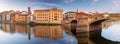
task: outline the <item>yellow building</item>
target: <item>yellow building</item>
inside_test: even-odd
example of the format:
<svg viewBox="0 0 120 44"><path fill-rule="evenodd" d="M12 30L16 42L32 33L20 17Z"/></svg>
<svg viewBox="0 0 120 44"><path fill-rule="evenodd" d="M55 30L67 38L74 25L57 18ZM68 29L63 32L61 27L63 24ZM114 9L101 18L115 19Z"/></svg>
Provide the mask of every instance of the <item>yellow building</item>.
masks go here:
<svg viewBox="0 0 120 44"><path fill-rule="evenodd" d="M63 37L63 35L62 31L63 31L61 27L62 26L36 26L34 32L34 36L37 37L48 38L55 39L53 40L59 39Z"/></svg>
<svg viewBox="0 0 120 44"><path fill-rule="evenodd" d="M57 9L58 8L53 8L49 10L34 10L34 15L36 20L34 21L37 23L56 23L61 24L61 22L63 19L63 10Z"/></svg>

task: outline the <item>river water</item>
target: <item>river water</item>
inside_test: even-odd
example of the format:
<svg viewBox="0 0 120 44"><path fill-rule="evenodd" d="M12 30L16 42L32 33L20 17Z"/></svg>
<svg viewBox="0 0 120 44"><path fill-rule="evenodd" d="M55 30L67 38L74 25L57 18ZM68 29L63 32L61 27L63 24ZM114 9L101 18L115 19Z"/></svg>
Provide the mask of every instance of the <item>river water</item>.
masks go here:
<svg viewBox="0 0 120 44"><path fill-rule="evenodd" d="M32 26L32 27L28 25L16 24L7 24L1 23L0 26L0 44L120 44L119 42L120 40L120 36L119 32L120 34L120 28L119 30L120 25L117 24L109 27L106 29L100 29L87 33L82 33L76 32L76 27L72 26L74 27L64 26L60 26L62 25L56 26L42 26L38 25L36 26Z"/></svg>

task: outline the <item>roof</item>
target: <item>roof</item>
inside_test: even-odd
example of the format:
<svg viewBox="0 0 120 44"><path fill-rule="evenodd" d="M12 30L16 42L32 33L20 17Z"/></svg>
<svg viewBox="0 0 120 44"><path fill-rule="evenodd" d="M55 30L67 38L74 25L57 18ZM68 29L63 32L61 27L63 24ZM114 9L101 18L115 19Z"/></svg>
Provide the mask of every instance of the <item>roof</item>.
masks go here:
<svg viewBox="0 0 120 44"><path fill-rule="evenodd" d="M68 12L67 12L64 14L71 13L75 13L77 12L70 11Z"/></svg>
<svg viewBox="0 0 120 44"><path fill-rule="evenodd" d="M16 12L16 14L23 16L27 16L28 14L24 11L20 12ZM25 13L24 14L24 12L25 12Z"/></svg>
<svg viewBox="0 0 120 44"><path fill-rule="evenodd" d="M87 15L87 13L83 12L80 12L76 13L76 15Z"/></svg>
<svg viewBox="0 0 120 44"><path fill-rule="evenodd" d="M63 10L55 8L52 8L52 9L40 10L34 10L35 12L38 11L49 11L54 10L63 11Z"/></svg>

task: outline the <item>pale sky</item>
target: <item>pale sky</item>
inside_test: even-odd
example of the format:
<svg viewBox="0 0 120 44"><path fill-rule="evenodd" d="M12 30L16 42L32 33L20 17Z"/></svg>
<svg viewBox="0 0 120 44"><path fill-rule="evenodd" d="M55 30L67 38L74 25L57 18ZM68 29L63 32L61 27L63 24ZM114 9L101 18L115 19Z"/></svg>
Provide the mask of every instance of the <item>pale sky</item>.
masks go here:
<svg viewBox="0 0 120 44"><path fill-rule="evenodd" d="M23 10L27 10L28 5L29 6L33 9L31 10L40 9L49 9L55 7L56 7L65 11L65 12L68 11L76 11L78 8L79 11L83 11L87 12L94 11L102 12L106 11L113 12L120 12L120 2L119 4L120 0L0 0L0 12L8 10L18 10L22 11Z"/></svg>

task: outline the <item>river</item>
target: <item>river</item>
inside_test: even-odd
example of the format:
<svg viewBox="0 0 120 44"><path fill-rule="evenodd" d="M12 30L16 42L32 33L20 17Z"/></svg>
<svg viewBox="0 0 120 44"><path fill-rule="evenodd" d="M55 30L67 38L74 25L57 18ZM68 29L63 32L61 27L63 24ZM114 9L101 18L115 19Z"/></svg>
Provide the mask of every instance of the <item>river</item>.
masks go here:
<svg viewBox="0 0 120 44"><path fill-rule="evenodd" d="M73 27L61 26L62 25L56 26L44 26L36 25L38 26L33 26L18 24L7 24L1 23L0 26L0 44L118 44L120 40L120 36L119 38L120 34L118 33L120 33L119 29L120 25L117 24L109 27L106 29L100 29L87 33L77 33L76 31L76 27L72 26Z"/></svg>

